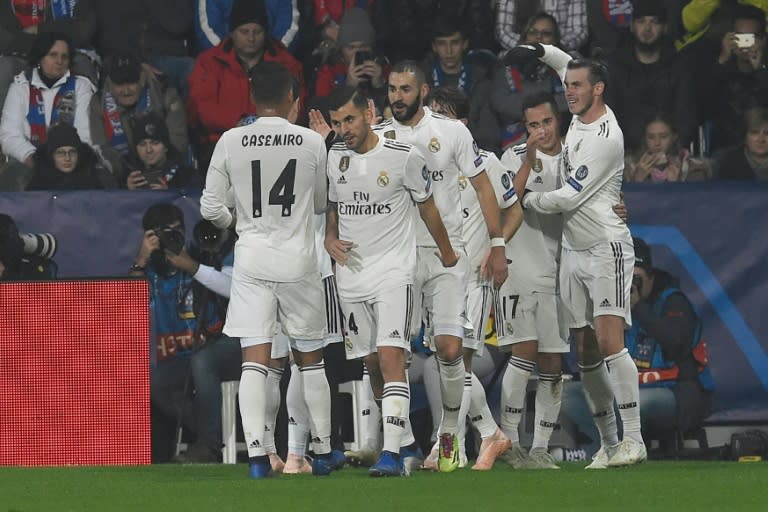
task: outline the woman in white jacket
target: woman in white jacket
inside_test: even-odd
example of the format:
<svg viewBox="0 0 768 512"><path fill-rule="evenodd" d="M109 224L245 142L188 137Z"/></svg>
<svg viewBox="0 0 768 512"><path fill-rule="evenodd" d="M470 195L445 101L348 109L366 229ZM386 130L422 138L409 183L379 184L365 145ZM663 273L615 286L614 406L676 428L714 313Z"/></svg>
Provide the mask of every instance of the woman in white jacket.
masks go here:
<svg viewBox="0 0 768 512"><path fill-rule="evenodd" d="M31 69L18 74L11 85L4 105L0 122L0 141L4 154L12 159L4 171L3 188L16 188L8 182L21 180L22 189L34 165L34 156L36 149L46 142L48 127L60 123L72 124L77 130L82 141L91 144L88 109L95 88L88 79L70 74L70 60L73 48L67 36L55 33L44 33L39 35L28 55ZM18 175L16 180L9 180L10 175Z"/></svg>

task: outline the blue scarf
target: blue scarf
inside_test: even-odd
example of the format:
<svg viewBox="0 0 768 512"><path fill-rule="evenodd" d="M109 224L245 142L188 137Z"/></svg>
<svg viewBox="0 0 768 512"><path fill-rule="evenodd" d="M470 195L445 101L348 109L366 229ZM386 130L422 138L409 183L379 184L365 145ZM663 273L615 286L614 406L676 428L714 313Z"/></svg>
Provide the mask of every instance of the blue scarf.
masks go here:
<svg viewBox="0 0 768 512"><path fill-rule="evenodd" d="M109 91L104 91L103 106L105 129L106 135L112 147L118 151L121 155L125 155L129 153L129 146L126 133L123 127L117 102L114 97ZM149 86L145 86L138 103L136 107L136 115L139 116L149 111L151 104Z"/></svg>
<svg viewBox="0 0 768 512"><path fill-rule="evenodd" d="M75 92L76 78L72 75L61 85L54 99L50 123L46 123L44 98L41 89L33 85L31 72L27 76L29 83L29 105L27 119L30 125L30 142L36 147L44 144L47 138L48 126L52 126L60 122L74 125L74 114L76 107L76 96Z"/></svg>
<svg viewBox="0 0 768 512"><path fill-rule="evenodd" d="M54 19L67 18L72 18L74 14L75 7L77 3L77 0L50 0L53 17Z"/></svg>
<svg viewBox="0 0 768 512"><path fill-rule="evenodd" d="M459 75L457 87L466 94L470 94L471 80L470 66L467 63L465 58L462 63L462 67ZM438 87L446 85L446 73L440 68L439 59L436 58L432 73L432 83L433 87Z"/></svg>

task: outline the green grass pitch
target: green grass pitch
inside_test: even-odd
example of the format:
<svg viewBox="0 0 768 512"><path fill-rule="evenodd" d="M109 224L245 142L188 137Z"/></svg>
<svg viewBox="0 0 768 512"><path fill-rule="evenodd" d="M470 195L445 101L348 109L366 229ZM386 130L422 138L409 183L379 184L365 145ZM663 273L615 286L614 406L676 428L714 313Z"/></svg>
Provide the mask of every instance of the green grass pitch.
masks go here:
<svg viewBox="0 0 768 512"><path fill-rule="evenodd" d="M33 468L0 467L0 512L65 511L164 511L248 512L353 511L421 512L508 511L530 512L567 511L673 512L700 511L768 511L768 463L707 462L650 462L636 467L586 472L581 463L565 463L560 471L516 471L500 462L492 472L476 472L466 469L449 474L418 472L405 479L373 479L362 469L347 468L328 477L286 476L257 481L247 479L247 465L165 465L130 467L79 467Z"/></svg>

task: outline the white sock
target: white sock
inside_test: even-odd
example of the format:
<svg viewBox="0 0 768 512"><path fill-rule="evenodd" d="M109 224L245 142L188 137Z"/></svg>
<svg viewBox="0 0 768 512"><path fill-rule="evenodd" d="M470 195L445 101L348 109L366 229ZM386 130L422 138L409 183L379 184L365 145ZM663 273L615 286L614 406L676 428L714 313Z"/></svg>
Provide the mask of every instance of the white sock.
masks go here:
<svg viewBox="0 0 768 512"><path fill-rule="evenodd" d="M463 356L458 357L452 361L448 361L442 360L438 355L437 360L440 367L440 378L443 414L439 432L456 434L458 429L459 412L461 407L463 393L464 371L464 365Z"/></svg>
<svg viewBox="0 0 768 512"><path fill-rule="evenodd" d="M469 413L472 423L478 430L482 439L490 437L495 433L498 427L489 408L484 387L476 375L472 372L471 401Z"/></svg>
<svg viewBox="0 0 768 512"><path fill-rule="evenodd" d="M609 356L604 359L609 371L610 381L615 395L623 425L624 438L628 436L642 443L639 397L638 369L625 347L620 353Z"/></svg>
<svg viewBox="0 0 768 512"><path fill-rule="evenodd" d="M555 428L557 428L557 421L561 407L562 395L562 379L560 374L554 374L540 373L536 394L535 409L534 435L531 448L548 448L549 441Z"/></svg>
<svg viewBox="0 0 768 512"><path fill-rule="evenodd" d="M398 454L400 452L401 440L406 428L410 403L409 386L404 382L391 382L384 384L382 399L383 437L383 450Z"/></svg>
<svg viewBox="0 0 768 512"><path fill-rule="evenodd" d="M430 439L435 442L442 418L442 400L440 382L440 373L438 367L436 356L431 356L424 362L424 372L423 379L426 393L429 404L432 417L433 429Z"/></svg>
<svg viewBox="0 0 768 512"><path fill-rule="evenodd" d="M591 366L580 366L582 384L585 397L601 437L601 443L604 447L617 445L618 437L616 419L613 407L614 397L606 364L601 361Z"/></svg>
<svg viewBox="0 0 768 512"><path fill-rule="evenodd" d="M249 457L257 457L266 455L264 444L264 433L266 396L266 384L268 369L265 365L253 362L245 362L241 366L242 370L239 388L239 405L247 448Z"/></svg>
<svg viewBox="0 0 768 512"><path fill-rule="evenodd" d="M472 373L465 371L461 405L458 418L458 435L460 453L465 453L465 439L467 427L466 419L470 409L472 388Z"/></svg>
<svg viewBox="0 0 768 512"><path fill-rule="evenodd" d="M362 381L363 395L360 405L358 403L361 425L360 429L364 436L362 446L363 449L377 451L381 445L381 411L375 400L370 383L370 376L366 367L364 364Z"/></svg>
<svg viewBox="0 0 768 512"><path fill-rule="evenodd" d="M409 407L406 413L406 417L405 428L401 438L401 447L405 447L409 446L415 442L415 438L412 431L412 426L410 420L410 386L408 370L408 365L406 365L405 378L406 376L406 386L408 387L409 395Z"/></svg>
<svg viewBox="0 0 768 512"><path fill-rule="evenodd" d="M286 395L286 405L288 417L288 453L297 455L303 458L306 453L307 439L310 431L309 418L309 413L306 406L303 394L302 375L295 363L291 363L291 374Z"/></svg>
<svg viewBox="0 0 768 512"><path fill-rule="evenodd" d="M331 427L330 388L325 373L324 362L322 359L319 363L305 366L301 368L304 397L309 414L312 436L313 449L316 454L328 454L331 450L330 438L331 434Z"/></svg>
<svg viewBox="0 0 768 512"><path fill-rule="evenodd" d="M267 453L276 453L274 438L274 434L276 419L280 405L280 382L284 372L282 368L281 369L269 367L266 385L265 422L264 446Z"/></svg>
<svg viewBox="0 0 768 512"><path fill-rule="evenodd" d="M514 443L519 443L519 433L518 428L524 411L526 390L529 378L536 363L511 355L502 381L501 394L501 409L500 426L505 435Z"/></svg>

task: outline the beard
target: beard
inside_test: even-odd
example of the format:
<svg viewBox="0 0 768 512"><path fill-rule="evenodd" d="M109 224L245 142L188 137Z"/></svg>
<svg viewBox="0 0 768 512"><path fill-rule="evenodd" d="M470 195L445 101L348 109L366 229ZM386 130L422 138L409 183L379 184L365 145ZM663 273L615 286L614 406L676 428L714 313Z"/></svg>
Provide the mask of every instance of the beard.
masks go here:
<svg viewBox="0 0 768 512"><path fill-rule="evenodd" d="M399 122L406 122L412 119L416 114L422 105L422 96L420 92L413 104L407 104L403 102L397 102L393 107L396 105L403 105L406 107L404 112L399 114L393 108L392 112L395 119Z"/></svg>
<svg viewBox="0 0 768 512"><path fill-rule="evenodd" d="M635 47L638 52L644 54L649 54L657 52L661 47L661 39L660 37L655 40L647 43L635 40Z"/></svg>

